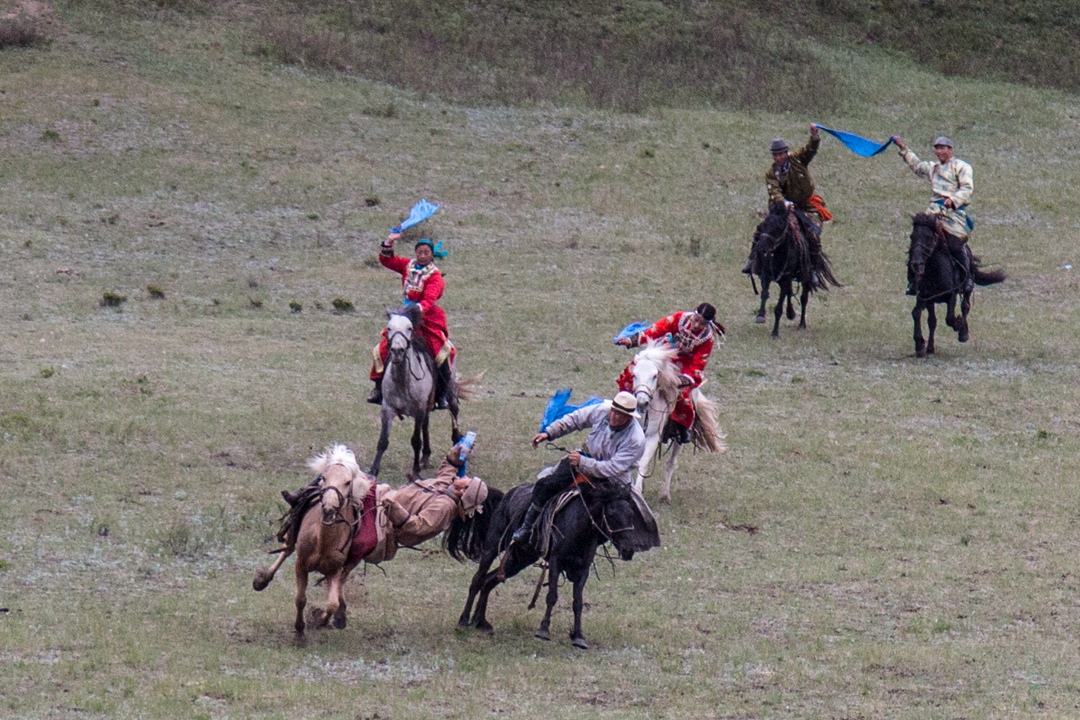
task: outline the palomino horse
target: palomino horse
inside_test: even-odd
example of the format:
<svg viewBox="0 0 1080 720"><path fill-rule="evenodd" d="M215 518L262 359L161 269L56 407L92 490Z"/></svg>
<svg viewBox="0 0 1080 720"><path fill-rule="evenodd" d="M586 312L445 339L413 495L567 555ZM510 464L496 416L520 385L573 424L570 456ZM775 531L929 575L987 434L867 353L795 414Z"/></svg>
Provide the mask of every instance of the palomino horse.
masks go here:
<svg viewBox="0 0 1080 720"><path fill-rule="evenodd" d="M558 597L559 575L564 574L573 585L573 604L574 622L571 637L574 647L588 648L580 623L584 605L583 592L598 547L608 541L614 545L621 559L628 561L635 554L660 545L659 535L650 511L643 513L636 508L629 486L616 482L580 485L581 492L570 496L561 510L555 512L547 533L539 531L549 524L547 511L530 539L511 543L511 535L531 501L533 484L517 486L503 496L487 498L495 504L494 512L476 513L472 518L455 518L447 535L447 550L458 559L463 554L480 562L471 582L467 602L458 622L459 630L473 627L490 633L493 629L485 616L489 595L501 582L540 560L547 560L548 589L545 614L536 633L537 638L548 640L551 616ZM468 523L482 519L488 514L486 533L469 535L465 530ZM490 569L501 553L499 568Z"/></svg>
<svg viewBox="0 0 1080 720"><path fill-rule="evenodd" d="M308 575L312 572L321 573L329 582L326 608L313 612L312 623L318 627L325 627L332 618L335 628L346 627L346 606L344 586L349 574L361 559L349 562L349 551L355 531L359 524L362 503L375 480L361 471L352 451L339 443L309 461L308 466L317 475L319 504L310 506L304 515L294 545L288 542L272 567L258 569L253 586L256 591L264 589L287 558L295 552L296 591L295 596L296 613L294 627L298 635L305 631L304 610L307 604Z"/></svg>
<svg viewBox="0 0 1080 720"><path fill-rule="evenodd" d="M947 246L948 239L935 218L928 214L918 214L913 217L913 226L908 256L908 276L912 287L916 289L916 304L912 311L916 357L924 357L935 352L935 332L937 324L935 304L946 303L946 324L957 332L959 342L966 342L969 338L968 316L971 305L972 292L964 290L963 271L954 260ZM979 257L973 256L965 244L970 260L970 267L974 284L986 286L1001 282L1007 278L1002 270L982 270ZM920 315L927 310L928 339L924 339ZM961 296L960 315L955 312L957 295Z"/></svg>
<svg viewBox="0 0 1080 720"><path fill-rule="evenodd" d="M421 320L420 306L412 305L388 313L387 331L389 354L382 383L381 430L375 458L370 469L371 475L378 476L383 455L389 445L389 433L395 416L399 418L411 417L415 420L411 444L414 451L414 460L411 478L418 478L420 470L429 466L431 451L429 428L430 414L434 407L434 360L424 339L414 329ZM446 393L452 425L452 443L456 444L461 438L458 422L459 404L457 382L452 368L450 374L451 381Z"/></svg>
<svg viewBox="0 0 1080 720"><path fill-rule="evenodd" d="M664 437L663 432L680 394L682 373L674 359L678 353L664 340L648 341L644 348L637 353L632 364L634 394L638 403L638 410L642 413L646 439L645 448L633 487L640 493L645 478L650 476L650 466L654 463ZM711 452L726 452L723 433L719 424L717 403L705 396L698 387L692 393L695 410L695 420L690 434L695 447ZM670 446L663 484L658 498L660 502L670 502L670 487L681 445L672 439Z"/></svg>
<svg viewBox="0 0 1080 720"><path fill-rule="evenodd" d="M818 232L806 215L796 208L775 203L769 214L755 229L751 263L762 284L760 305L756 318L757 323L764 323L770 284L775 281L781 290L774 311L775 320L772 337L779 337L779 323L786 300L787 320L795 320L795 314L792 302L794 296L793 281L801 284L801 311L799 329L806 329L806 310L810 294L816 290L827 290L829 285L841 286L834 276L827 256L821 252L816 259L810 253L807 233Z"/></svg>

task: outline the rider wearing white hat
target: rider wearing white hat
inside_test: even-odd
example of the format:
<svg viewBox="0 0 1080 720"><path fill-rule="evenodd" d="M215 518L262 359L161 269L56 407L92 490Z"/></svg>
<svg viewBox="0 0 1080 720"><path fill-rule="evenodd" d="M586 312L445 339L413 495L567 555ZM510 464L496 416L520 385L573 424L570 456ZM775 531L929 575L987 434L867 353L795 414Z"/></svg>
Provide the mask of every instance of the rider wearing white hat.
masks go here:
<svg viewBox="0 0 1080 720"><path fill-rule="evenodd" d="M532 443L534 448L547 441L553 440L578 430L590 430L583 450L574 450L555 467L554 471L539 480L534 486L531 504L521 524L512 537L517 542L528 536L541 510L548 500L574 485L579 475L589 480L605 480L632 483L632 470L638 465L644 450L645 438L638 411L636 398L629 392L621 391L609 402L587 405L555 421L545 430L534 436Z"/></svg>

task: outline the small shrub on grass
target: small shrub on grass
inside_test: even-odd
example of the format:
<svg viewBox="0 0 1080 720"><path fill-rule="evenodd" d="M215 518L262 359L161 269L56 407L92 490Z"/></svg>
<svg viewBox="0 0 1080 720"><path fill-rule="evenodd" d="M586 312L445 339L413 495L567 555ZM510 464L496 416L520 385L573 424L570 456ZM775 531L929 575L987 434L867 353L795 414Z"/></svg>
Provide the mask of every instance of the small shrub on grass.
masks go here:
<svg viewBox="0 0 1080 720"><path fill-rule="evenodd" d="M102 297L101 305L104 307L120 307L127 299L127 297L111 291L106 291Z"/></svg>
<svg viewBox="0 0 1080 720"><path fill-rule="evenodd" d="M51 366L40 369L40 376L46 379L51 378L55 373L55 369Z"/></svg>
<svg viewBox="0 0 1080 720"><path fill-rule="evenodd" d="M159 286L155 285L148 285L147 290L149 294L152 299L165 299L165 293Z"/></svg>
<svg viewBox="0 0 1080 720"><path fill-rule="evenodd" d="M0 50L8 48L27 48L46 43L47 39L35 22L24 14L0 20Z"/></svg>
<svg viewBox="0 0 1080 720"><path fill-rule="evenodd" d="M341 298L335 298L332 302L332 304L336 313L341 314L353 313L355 310L355 306L351 301Z"/></svg>
<svg viewBox="0 0 1080 720"><path fill-rule="evenodd" d="M295 314L301 312L303 308L302 309L302 304L296 301L290 301L289 305L291 312Z"/></svg>

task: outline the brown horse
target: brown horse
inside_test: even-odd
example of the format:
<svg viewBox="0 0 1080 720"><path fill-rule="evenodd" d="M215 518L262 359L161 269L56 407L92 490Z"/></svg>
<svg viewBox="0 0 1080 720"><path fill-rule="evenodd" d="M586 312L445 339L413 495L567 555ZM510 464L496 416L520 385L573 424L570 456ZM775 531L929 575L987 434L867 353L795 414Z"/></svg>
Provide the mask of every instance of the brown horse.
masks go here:
<svg viewBox="0 0 1080 720"><path fill-rule="evenodd" d="M361 471L352 451L339 443L310 460L308 465L317 476L317 492L319 501L306 509L294 542L287 542L276 562L270 568L260 568L253 583L254 590L264 590L287 557L295 552L296 593L295 600L296 613L294 627L298 635L305 631L304 610L307 604L308 575L312 572L320 572L329 583L326 608L313 610L311 621L317 627L325 627L332 618L335 628L346 627L346 604L343 587L349 575L361 558L349 560L350 547L360 520L362 502L374 483L374 479Z"/></svg>

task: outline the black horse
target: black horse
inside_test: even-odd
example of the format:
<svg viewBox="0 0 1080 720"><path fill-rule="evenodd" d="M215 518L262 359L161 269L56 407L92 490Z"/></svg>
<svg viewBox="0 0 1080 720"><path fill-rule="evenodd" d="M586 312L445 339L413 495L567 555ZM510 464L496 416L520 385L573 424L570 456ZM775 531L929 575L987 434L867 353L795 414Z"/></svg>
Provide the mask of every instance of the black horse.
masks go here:
<svg viewBox="0 0 1080 720"><path fill-rule="evenodd" d="M822 252L815 254L810 252L810 235L820 232L812 221L799 209L774 202L769 214L756 228L751 256L751 266L762 282L761 301L756 318L757 323L764 323L770 283L775 282L781 290L774 311L775 319L772 337L778 337L779 322L786 302L788 320L795 320L795 314L792 301L794 294L793 283L798 282L801 286L801 313L799 329L806 329L806 308L810 294L817 290L828 290L829 285L841 286L834 276L827 256Z"/></svg>
<svg viewBox="0 0 1080 720"><path fill-rule="evenodd" d="M969 335L968 316L971 305L972 292L964 289L964 270L954 259L948 248L949 235L942 229L934 215L918 214L913 217L913 226L908 256L908 277L911 287L915 289L916 303L912 311L916 356L920 358L935 352L935 332L937 324L935 305L941 303L947 304L945 323L957 332L959 343L967 342ZM972 255L966 244L973 283L985 287L1007 279L1003 270L983 270L979 258ZM921 314L927 310L928 340L922 335ZM957 296L961 297L960 314L956 314Z"/></svg>
<svg viewBox="0 0 1080 720"><path fill-rule="evenodd" d="M533 484L517 486L493 501L493 490L489 490L488 502L494 504L494 510L476 514L471 518L454 520L444 539L444 547L457 559L470 558L480 564L471 582L467 602L458 622L459 629L475 628L489 632L493 629L485 616L489 595L496 586L536 562L546 560L548 567L548 588L545 614L536 633L537 638L548 640L551 615L557 601L559 576L564 575L573 585L574 624L571 637L574 647L587 648L581 625L584 587L599 546L611 541L622 560L631 560L634 554L660 545L658 531L650 511L640 510L629 486L618 481L580 485L581 492L571 496L549 523L550 510L546 510L531 537L523 541L511 542L511 535L531 501ZM501 563L495 570L490 568L501 555ZM476 523L484 523L484 528L470 526Z"/></svg>

